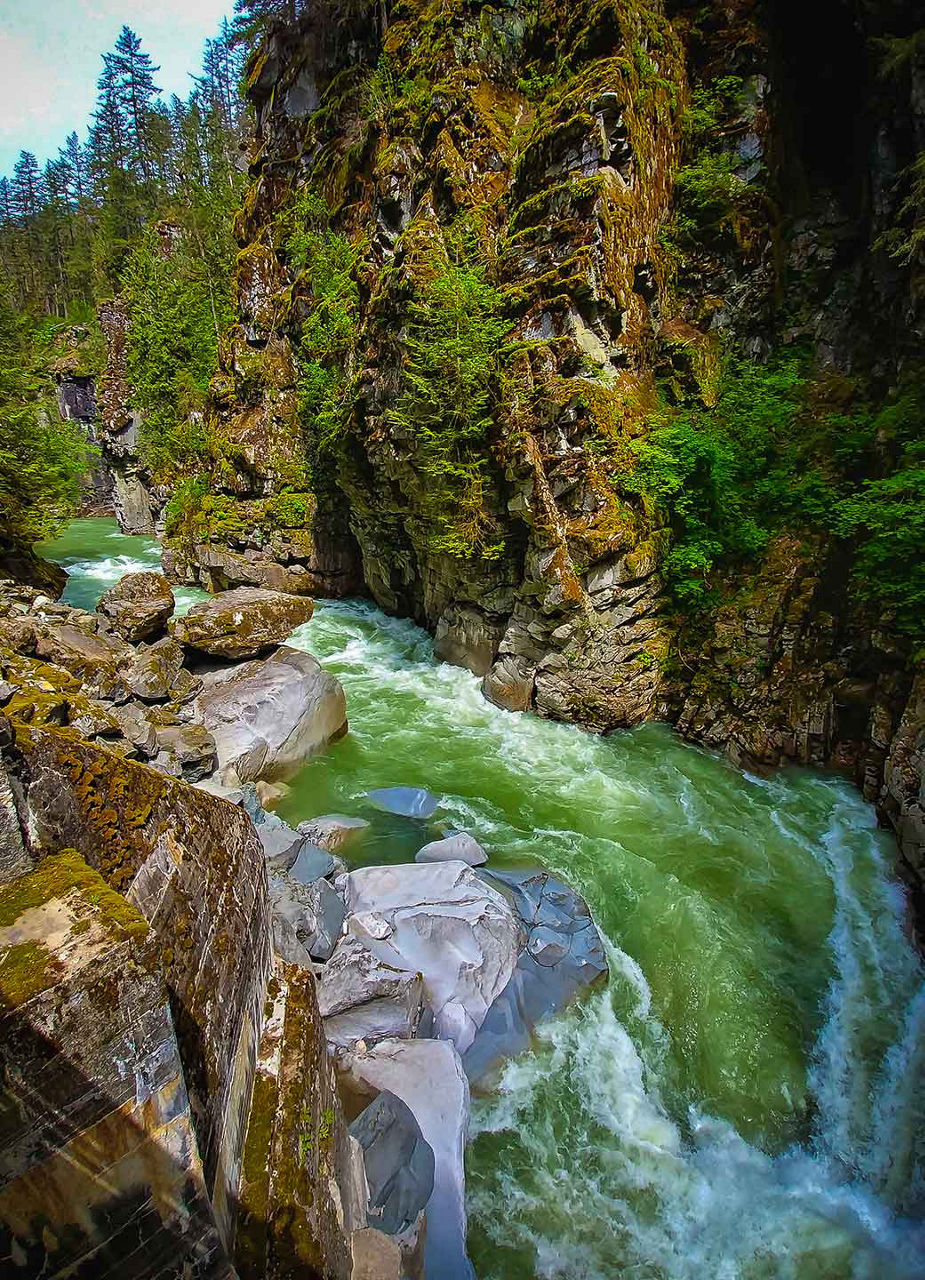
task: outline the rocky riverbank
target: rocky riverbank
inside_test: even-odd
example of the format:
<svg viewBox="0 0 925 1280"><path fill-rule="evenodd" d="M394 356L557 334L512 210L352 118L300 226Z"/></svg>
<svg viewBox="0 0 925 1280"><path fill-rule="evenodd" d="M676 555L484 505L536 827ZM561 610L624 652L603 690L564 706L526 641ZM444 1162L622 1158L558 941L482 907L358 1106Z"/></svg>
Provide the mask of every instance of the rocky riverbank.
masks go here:
<svg viewBox="0 0 925 1280"><path fill-rule="evenodd" d="M30 1275L103 1257L103 1274L139 1275L153 1252L164 1275L183 1265L197 1275L275 1276L306 1267L325 1277L467 1277L464 1153L471 1081L482 1081L504 1058L526 1047L535 1024L607 973L602 945L583 900L547 872L493 872L473 837L439 826L439 796L399 786L370 793L369 801L419 833L420 854L413 864L349 871L344 859L363 820L336 814L292 828L269 810L294 768L347 731L343 689L310 655L278 643L313 612L310 599L260 589L227 591L175 618L171 588L159 574L123 577L89 613L9 582L0 590L0 781L0 975L7 1098L22 1121L3 1136L8 1181L0 1191L0 1250ZM25 1095L16 1081L39 1060L57 1081L53 1090ZM86 1173L80 1184L66 1185L74 1157ZM144 1206L138 1228L125 1216Z"/></svg>

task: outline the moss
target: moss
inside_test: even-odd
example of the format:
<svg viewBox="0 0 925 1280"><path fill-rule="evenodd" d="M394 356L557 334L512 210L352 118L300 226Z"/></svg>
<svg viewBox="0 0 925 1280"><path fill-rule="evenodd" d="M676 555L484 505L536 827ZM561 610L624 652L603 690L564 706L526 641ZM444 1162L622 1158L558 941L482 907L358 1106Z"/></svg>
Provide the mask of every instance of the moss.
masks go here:
<svg viewBox="0 0 925 1280"><path fill-rule="evenodd" d="M68 849L44 858L32 872L4 886L0 891L0 927L10 927L28 910L56 898L61 898L74 889L79 890L83 899L97 911L106 925L115 929L120 936L139 938L146 936L149 927L144 917L120 894L111 889L97 872L93 870L75 850Z"/></svg>
<svg viewBox="0 0 925 1280"><path fill-rule="evenodd" d="M64 969L40 941L30 940L4 949L0 954L0 1003L8 1008L17 1008L36 995L45 990L64 974Z"/></svg>
<svg viewBox="0 0 925 1280"><path fill-rule="evenodd" d="M238 1220L235 1243L235 1267L242 1280L255 1280L264 1275L267 1251L271 1148L278 1101L278 1087L275 1078L259 1070L255 1076L242 1159L242 1175L238 1205Z"/></svg>

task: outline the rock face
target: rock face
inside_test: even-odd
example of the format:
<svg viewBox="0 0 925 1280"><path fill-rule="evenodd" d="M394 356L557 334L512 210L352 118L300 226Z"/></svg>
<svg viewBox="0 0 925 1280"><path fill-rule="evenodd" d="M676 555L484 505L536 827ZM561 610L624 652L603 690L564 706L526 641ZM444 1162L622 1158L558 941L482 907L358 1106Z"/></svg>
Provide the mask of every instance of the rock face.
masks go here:
<svg viewBox="0 0 925 1280"><path fill-rule="evenodd" d="M164 629L175 607L175 600L169 584L162 574L153 572L127 574L104 594L98 603L98 611L110 619L115 630L132 644L145 639Z"/></svg>
<svg viewBox="0 0 925 1280"><path fill-rule="evenodd" d="M197 1136L155 933L143 916L72 852L46 857L35 869L0 888L0 1072L4 1123L0 1146L0 1252L8 1272L30 1277L82 1267L100 1276L141 1276L183 1270L198 1277L227 1277L228 1258L209 1196L197 1147Z"/></svg>
<svg viewBox="0 0 925 1280"><path fill-rule="evenodd" d="M430 19L404 12L385 26L352 9L325 26L308 14L273 29L247 85L258 125L249 192L236 227L242 247L236 278L240 324L224 345L213 410L254 463L271 429L287 457L294 446L295 357L317 306L310 279L267 232L304 189L340 176L337 209L310 232L338 237L358 255L349 368L358 374L329 463L314 467L305 509L316 554L321 527L346 526L367 590L381 606L434 630L437 657L469 667L498 706L577 722L602 733L657 717L747 763L813 762L848 767L890 822L900 812L884 769L916 672L913 649L890 617L856 598L855 545L826 526L774 534L762 549L709 572L710 602L689 626L668 581L683 518L646 483L639 465L666 405L707 414L718 406L724 351L755 365L803 344L815 354L809 398L840 411L865 384L875 402L919 361L924 311L917 264L890 257L884 246L909 233L902 183L925 138L919 69L884 82L873 53L917 29L912 0L863 9L833 0L824 19L736 3L707 7L693 24L690 3L574 4L565 18L515 2L501 14L466 5ZM496 320L514 356L498 371L491 409L471 428L434 439L426 411L414 418L414 343L442 331L432 287L436 266L460 261L453 238L462 222L477 224L467 262L500 296L466 312L477 344ZM290 529L278 523L278 554L265 533L232 549L209 536L175 536L177 562L220 583L292 567ZM369 112L367 93L341 95L345 75L374 88L382 58L436 100L429 109ZM730 176L706 225L699 225L690 185L719 169ZM822 79L809 52L817 39L858 72ZM694 137L701 95L717 116L706 137ZM871 474L886 474L895 459L876 443Z"/></svg>
<svg viewBox="0 0 925 1280"><path fill-rule="evenodd" d="M224 776L242 782L283 777L347 731L346 704L342 685L309 654L282 646L268 657L214 675L195 702L197 716L215 739L219 768Z"/></svg>
<svg viewBox="0 0 925 1280"><path fill-rule="evenodd" d="M285 640L294 629L311 618L313 610L312 601L306 598L258 588L240 588L218 593L213 599L194 605L185 616L173 620L170 630L175 639L187 646L217 657L239 659L257 656Z"/></svg>
<svg viewBox="0 0 925 1280"><path fill-rule="evenodd" d="M351 1233L366 1228L366 1190L361 1148L348 1134L339 1103L318 1012L312 975L301 969L278 963L272 980L259 1048L256 1079L244 1154L235 1251L235 1267L240 1278L316 1276L329 1280L351 1280Z"/></svg>

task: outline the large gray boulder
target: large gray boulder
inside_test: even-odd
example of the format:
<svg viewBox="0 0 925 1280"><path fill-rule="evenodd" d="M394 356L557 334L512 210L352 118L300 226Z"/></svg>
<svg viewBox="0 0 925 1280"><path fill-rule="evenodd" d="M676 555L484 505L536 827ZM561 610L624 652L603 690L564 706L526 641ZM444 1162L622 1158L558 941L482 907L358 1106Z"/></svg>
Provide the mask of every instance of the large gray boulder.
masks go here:
<svg viewBox="0 0 925 1280"><path fill-rule="evenodd" d="M478 1080L506 1059L527 1049L534 1026L557 1012L582 991L604 979L608 968L603 944L586 903L573 889L551 874L540 869L476 873L503 894L524 924L525 944L510 980L491 1006L463 1060L469 1080Z"/></svg>
<svg viewBox="0 0 925 1280"><path fill-rule="evenodd" d="M343 892L347 910L346 930L384 964L401 971L422 975L426 1002L433 1014L435 1035L453 1041L461 1053L468 1049L493 1002L511 979L523 941L522 926L508 899L460 861L361 868L336 881Z"/></svg>
<svg viewBox="0 0 925 1280"><path fill-rule="evenodd" d="M434 1188L435 1160L433 1150L424 1138L418 1123L408 1105L390 1090L385 1090L352 1122L349 1132L362 1146L368 1191L367 1221L370 1225L390 1235L402 1233L415 1224L430 1198Z"/></svg>
<svg viewBox="0 0 925 1280"><path fill-rule="evenodd" d="M232 783L285 777L347 731L346 700L340 682L307 653L282 646L268 657L204 677L204 690L196 700L194 716L214 735L222 781Z"/></svg>
<svg viewBox="0 0 925 1280"><path fill-rule="evenodd" d="M427 844L420 849L415 856L415 862L422 863L461 861L470 866L480 866L488 861L488 855L479 843L467 832L459 832Z"/></svg>
<svg viewBox="0 0 925 1280"><path fill-rule="evenodd" d="M151 571L126 574L102 596L97 607L98 611L108 617L114 630L130 643L135 643L161 631L174 611L175 599L167 579L160 573Z"/></svg>
<svg viewBox="0 0 925 1280"><path fill-rule="evenodd" d="M319 977L318 994L319 1009L325 1021L325 1032L329 1045L336 1050L351 1049L359 1042L369 1045L385 1037L411 1038L421 1030L425 1014L423 981L420 973L397 968L384 962L355 936L347 934L341 938ZM422 1030L431 1030L429 1017Z"/></svg>
<svg viewBox="0 0 925 1280"><path fill-rule="evenodd" d="M184 656L183 649L171 638L165 637L150 646L142 645L131 662L122 669L122 677L133 695L141 700L150 702L167 700L171 695L174 687L181 678Z"/></svg>
<svg viewBox="0 0 925 1280"><path fill-rule="evenodd" d="M388 1089L408 1106L434 1156L434 1187L425 1207L426 1219L425 1260L427 1276L447 1280L475 1280L473 1269L466 1254L466 1228L464 1154L469 1115L469 1087L454 1045L436 1039L384 1040L367 1051L348 1054L337 1065L349 1089L359 1094L375 1094Z"/></svg>
<svg viewBox="0 0 925 1280"><path fill-rule="evenodd" d="M173 619L169 627L173 636L184 645L214 656L236 659L255 657L283 641L299 626L312 618L313 602L308 598L260 588L243 587L219 593L209 600L193 605L183 617Z"/></svg>

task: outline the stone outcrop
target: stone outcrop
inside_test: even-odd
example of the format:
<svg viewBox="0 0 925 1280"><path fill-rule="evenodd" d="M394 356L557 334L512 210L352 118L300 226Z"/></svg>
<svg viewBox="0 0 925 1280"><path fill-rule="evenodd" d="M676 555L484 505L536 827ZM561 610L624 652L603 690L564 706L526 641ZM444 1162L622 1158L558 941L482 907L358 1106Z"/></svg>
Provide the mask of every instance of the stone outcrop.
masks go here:
<svg viewBox="0 0 925 1280"><path fill-rule="evenodd" d="M211 674L195 704L197 717L215 738L219 770L226 779L243 782L264 778L272 779L292 773L303 762L347 731L346 703L342 687L310 654L282 646L268 657Z"/></svg>
<svg viewBox="0 0 925 1280"><path fill-rule="evenodd" d="M135 643L156 634L164 629L175 608L175 600L169 584L162 574L154 572L128 573L101 597L97 609L111 620L114 629L129 642Z"/></svg>
<svg viewBox="0 0 925 1280"><path fill-rule="evenodd" d="M219 593L210 600L194 604L185 615L173 619L170 626L171 634L184 645L210 655L232 659L254 657L285 641L294 629L311 618L314 604L307 598L259 588L239 588Z"/></svg>
<svg viewBox="0 0 925 1280"><path fill-rule="evenodd" d="M5 1273L27 1276L60 1274L71 1268L91 1268L96 1276L174 1276L180 1269L195 1277L228 1277L228 1255L207 1189L156 933L143 916L72 851L45 857L33 870L0 888L0 1055L4 1123L0 1135L0 1255Z"/></svg>
<svg viewBox="0 0 925 1280"><path fill-rule="evenodd" d="M36 725L48 723L72 728L84 738L97 740L126 757L142 759L172 775L196 782L218 771L230 782L281 778L347 730L343 687L308 654L282 647L259 660L197 674L186 663L203 657L169 636L134 647L113 630L109 617L51 601L34 589L0 584L0 704L15 718ZM299 600L303 612L311 603Z"/></svg>

